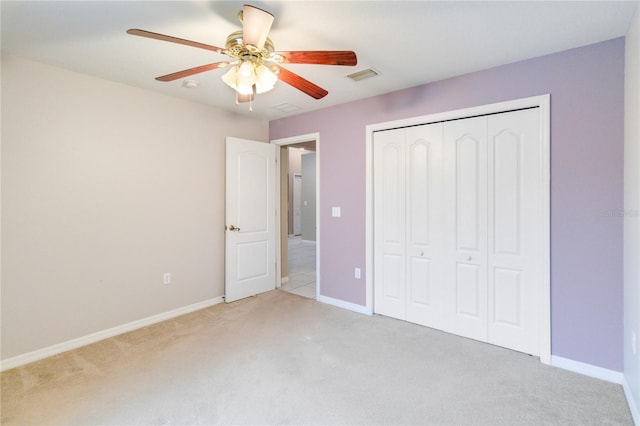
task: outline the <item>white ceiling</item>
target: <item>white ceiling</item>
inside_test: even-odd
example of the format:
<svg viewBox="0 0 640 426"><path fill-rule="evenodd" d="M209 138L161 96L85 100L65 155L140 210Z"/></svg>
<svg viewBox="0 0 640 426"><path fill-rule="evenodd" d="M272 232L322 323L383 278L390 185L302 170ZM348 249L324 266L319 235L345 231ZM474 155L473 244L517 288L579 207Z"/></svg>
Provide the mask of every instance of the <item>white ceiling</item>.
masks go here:
<svg viewBox="0 0 640 426"><path fill-rule="evenodd" d="M500 1L496 2L420 1L116 1L3 1L1 5L1 45L4 52L105 79L162 93L265 119L273 119L360 99L454 76L614 38L625 36L638 1ZM360 63L355 67L306 65L287 65L288 69L328 90L330 94L318 101L281 82L270 92L257 96L251 113L247 104L235 105L234 92L219 79L225 70L210 71L189 78L201 83L196 89L182 88L182 80L166 83L153 80L156 76L227 59L224 55L201 49L128 35L125 30L137 28L224 47L227 35L241 28L237 15L244 2L272 12L276 18L270 34L277 50L354 50ZM348 79L345 75L368 67L376 68L380 76L358 82ZM289 114L272 107L285 103L302 108Z"/></svg>

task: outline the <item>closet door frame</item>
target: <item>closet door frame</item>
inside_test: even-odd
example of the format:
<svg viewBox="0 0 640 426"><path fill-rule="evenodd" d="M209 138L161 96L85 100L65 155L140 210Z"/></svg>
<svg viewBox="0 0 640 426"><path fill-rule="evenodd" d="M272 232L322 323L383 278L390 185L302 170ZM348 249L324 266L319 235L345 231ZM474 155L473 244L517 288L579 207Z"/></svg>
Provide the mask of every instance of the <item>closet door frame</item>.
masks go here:
<svg viewBox="0 0 640 426"><path fill-rule="evenodd" d="M538 265L538 274L540 285L540 304L539 308L540 318L540 359L543 364L551 364L550 281L550 94L542 95L428 115L386 122L367 125L365 129L366 135L366 262L365 266L366 274L366 312L370 314L374 313L374 270L373 193L374 189L373 180L373 148L374 132L379 131L477 116L511 111L528 108L539 108L540 142L540 185L541 189L540 198L540 214L539 233L541 253Z"/></svg>

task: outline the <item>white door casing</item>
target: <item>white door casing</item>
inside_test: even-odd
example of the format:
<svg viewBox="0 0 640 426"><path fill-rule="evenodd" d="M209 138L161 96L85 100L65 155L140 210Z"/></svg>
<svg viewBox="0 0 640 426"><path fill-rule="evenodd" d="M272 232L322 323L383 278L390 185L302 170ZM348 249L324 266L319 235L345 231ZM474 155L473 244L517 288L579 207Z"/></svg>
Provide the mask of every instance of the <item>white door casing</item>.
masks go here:
<svg viewBox="0 0 640 426"><path fill-rule="evenodd" d="M275 155L275 146L267 143L226 137L226 162L225 265L225 301L230 302L271 290L275 288L276 212L275 199L276 178Z"/></svg>
<svg viewBox="0 0 640 426"><path fill-rule="evenodd" d="M320 268L321 248L320 215L320 186L321 182L320 175L320 133L310 133L279 139L272 140L269 142L277 148L276 154L278 161L279 167L283 167L282 161L280 161L280 153L279 148L282 146L291 145L311 141L315 141L316 147L315 155L316 165L316 181L315 199L316 247L316 300L323 301L329 303L330 299L320 294L321 286L321 273ZM276 283L279 288L281 284L280 276L281 274L280 252L281 252L280 238L276 238L277 263L276 268ZM277 230L276 234L279 235L283 232L280 228L280 224L278 220L276 224ZM278 179L276 185L278 194L280 194L280 180Z"/></svg>

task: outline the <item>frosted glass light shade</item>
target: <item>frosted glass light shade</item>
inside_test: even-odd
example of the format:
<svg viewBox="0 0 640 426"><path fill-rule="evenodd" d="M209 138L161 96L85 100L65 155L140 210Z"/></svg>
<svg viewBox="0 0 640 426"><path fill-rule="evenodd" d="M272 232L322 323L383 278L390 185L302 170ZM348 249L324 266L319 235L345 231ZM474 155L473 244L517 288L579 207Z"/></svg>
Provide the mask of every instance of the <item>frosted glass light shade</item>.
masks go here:
<svg viewBox="0 0 640 426"><path fill-rule="evenodd" d="M234 66L222 76L222 80L228 85L240 94L247 95L253 94L253 86L256 82L256 75L254 65L250 61L246 61L241 64Z"/></svg>
<svg viewBox="0 0 640 426"><path fill-rule="evenodd" d="M221 78L225 83L242 95L253 95L255 86L255 93L263 93L272 89L275 85L278 79L276 74L263 64L256 66L251 61L246 61L241 64L231 67Z"/></svg>
<svg viewBox="0 0 640 426"><path fill-rule="evenodd" d="M221 78L226 84L235 90L237 89L237 80L236 76L237 72L237 66L232 66Z"/></svg>
<svg viewBox="0 0 640 426"><path fill-rule="evenodd" d="M275 85L278 79L276 74L275 74L264 65L263 64L256 67L256 93L260 94L268 91L272 89Z"/></svg>

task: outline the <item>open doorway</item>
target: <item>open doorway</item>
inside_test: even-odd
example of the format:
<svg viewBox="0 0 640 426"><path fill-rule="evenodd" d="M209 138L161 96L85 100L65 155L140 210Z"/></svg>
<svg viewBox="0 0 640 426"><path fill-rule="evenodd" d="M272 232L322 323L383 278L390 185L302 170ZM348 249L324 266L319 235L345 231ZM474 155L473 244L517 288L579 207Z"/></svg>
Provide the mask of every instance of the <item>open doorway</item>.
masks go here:
<svg viewBox="0 0 640 426"><path fill-rule="evenodd" d="M306 137L294 138L271 142L279 145L280 185L280 259L278 263L280 272L280 288L285 291L315 299L319 293L319 286L317 268L318 263L317 200L317 178L318 150L317 137L308 134Z"/></svg>

